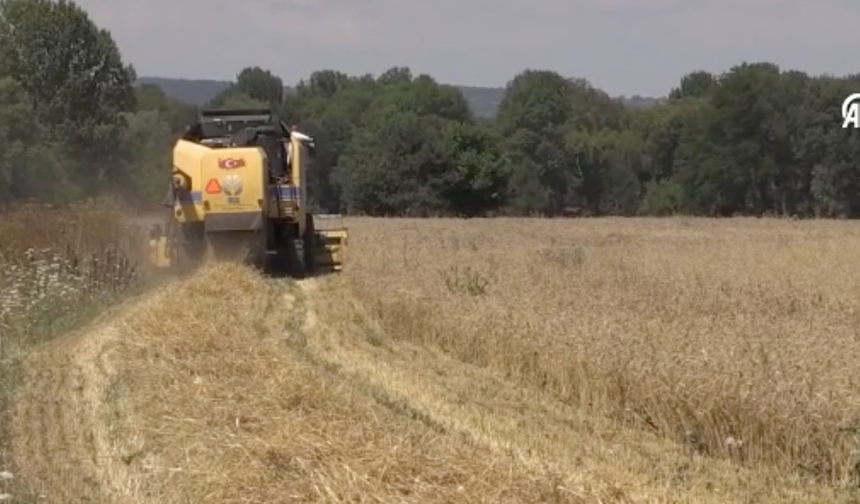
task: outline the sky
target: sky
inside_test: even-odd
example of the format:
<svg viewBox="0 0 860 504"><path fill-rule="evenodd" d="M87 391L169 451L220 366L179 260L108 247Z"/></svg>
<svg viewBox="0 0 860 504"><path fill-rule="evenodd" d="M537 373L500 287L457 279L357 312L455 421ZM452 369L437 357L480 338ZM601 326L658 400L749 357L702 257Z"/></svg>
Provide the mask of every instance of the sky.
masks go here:
<svg viewBox="0 0 860 504"><path fill-rule="evenodd" d="M409 66L415 74L426 73L446 84L500 87L525 68L553 70L565 76L584 78L612 95L664 96L691 70L706 70L718 73L744 61L766 61L815 74L844 74L860 72L856 33L860 28L860 0L326 0L76 0L98 25L111 31L126 61L134 65L139 76L150 76L232 80L243 67L258 65L273 72L290 85L320 69L335 69L351 74L378 74L393 66Z"/></svg>

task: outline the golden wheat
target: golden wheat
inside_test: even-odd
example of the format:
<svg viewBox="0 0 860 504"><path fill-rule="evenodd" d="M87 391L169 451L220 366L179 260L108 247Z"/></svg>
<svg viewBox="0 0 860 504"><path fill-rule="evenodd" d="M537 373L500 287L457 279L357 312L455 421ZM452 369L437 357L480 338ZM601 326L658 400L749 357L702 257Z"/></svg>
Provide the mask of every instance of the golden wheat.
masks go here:
<svg viewBox="0 0 860 504"><path fill-rule="evenodd" d="M673 438L698 453L726 456L746 465L777 467L833 482L846 482L853 476L857 443L850 431L860 421L860 394L854 373L860 360L860 271L855 252L860 249L860 230L850 222L803 222L776 220L636 219L558 220L495 219L491 220L430 220L350 218L351 238L345 273L358 296L372 308L391 336L440 347L465 361L495 369L499 373L551 392L564 401Z"/></svg>

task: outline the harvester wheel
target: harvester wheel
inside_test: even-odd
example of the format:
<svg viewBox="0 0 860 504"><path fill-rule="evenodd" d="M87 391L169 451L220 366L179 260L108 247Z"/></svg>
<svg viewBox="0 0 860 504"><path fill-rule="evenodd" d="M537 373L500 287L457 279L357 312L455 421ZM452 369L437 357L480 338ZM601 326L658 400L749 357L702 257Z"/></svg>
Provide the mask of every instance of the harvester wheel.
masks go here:
<svg viewBox="0 0 860 504"><path fill-rule="evenodd" d="M317 239L314 224L313 214L307 213L306 216L305 230L302 238L303 244L304 268L306 274L313 274L316 270L316 257Z"/></svg>
<svg viewBox="0 0 860 504"><path fill-rule="evenodd" d="M193 224L186 224L181 227L182 231L183 248L185 253L194 266L198 265L205 259L206 253L206 240L202 223L197 223Z"/></svg>
<svg viewBox="0 0 860 504"><path fill-rule="evenodd" d="M286 275L291 277L298 278L302 276L303 263L296 247L296 228L292 226L287 226L279 230L281 244L278 248L276 254L268 262L270 271L279 275Z"/></svg>
<svg viewBox="0 0 860 504"><path fill-rule="evenodd" d="M299 255L296 245L296 233L292 231L287 233L287 238L284 245L284 257L287 274L295 278L301 278L304 274L304 265L302 259Z"/></svg>
<svg viewBox="0 0 860 504"><path fill-rule="evenodd" d="M170 222L167 233L171 251L171 258L172 262L180 272L189 272L200 265L205 255L205 242L203 241L202 226L198 227L192 227L193 225Z"/></svg>

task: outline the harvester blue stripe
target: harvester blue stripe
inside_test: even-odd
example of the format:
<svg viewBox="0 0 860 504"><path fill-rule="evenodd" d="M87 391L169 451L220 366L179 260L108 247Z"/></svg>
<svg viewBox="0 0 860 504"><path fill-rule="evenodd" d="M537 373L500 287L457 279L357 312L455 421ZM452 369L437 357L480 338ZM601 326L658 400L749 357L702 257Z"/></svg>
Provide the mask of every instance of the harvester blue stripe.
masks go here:
<svg viewBox="0 0 860 504"><path fill-rule="evenodd" d="M300 197L300 193L298 189L294 187L269 187L269 196L287 199L297 199ZM179 201L189 201L197 203L201 202L203 199L202 191L190 191L186 193L179 193Z"/></svg>
<svg viewBox="0 0 860 504"><path fill-rule="evenodd" d="M180 191L178 197L179 201L185 201L198 202L202 201L202 191L190 191L186 193Z"/></svg>
<svg viewBox="0 0 860 504"><path fill-rule="evenodd" d="M279 187L270 187L269 193L270 197L275 197L293 199L298 199L300 195L298 188L287 186L281 186Z"/></svg>

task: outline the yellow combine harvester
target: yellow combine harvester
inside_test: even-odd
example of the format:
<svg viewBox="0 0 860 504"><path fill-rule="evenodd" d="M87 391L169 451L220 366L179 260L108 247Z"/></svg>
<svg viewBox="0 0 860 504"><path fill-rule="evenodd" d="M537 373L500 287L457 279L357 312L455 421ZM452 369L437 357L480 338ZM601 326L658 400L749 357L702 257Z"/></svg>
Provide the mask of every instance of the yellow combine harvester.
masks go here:
<svg viewBox="0 0 860 504"><path fill-rule="evenodd" d="M150 232L150 260L158 268L192 266L209 254L222 258L246 261L297 276L323 271L341 271L341 256L348 234L344 226L319 230L308 207L307 182L307 164L314 157L315 147L313 139L289 128L267 109L233 109L217 108L201 110L198 120L174 146L172 179L164 204L170 208L166 226L156 225Z"/></svg>

